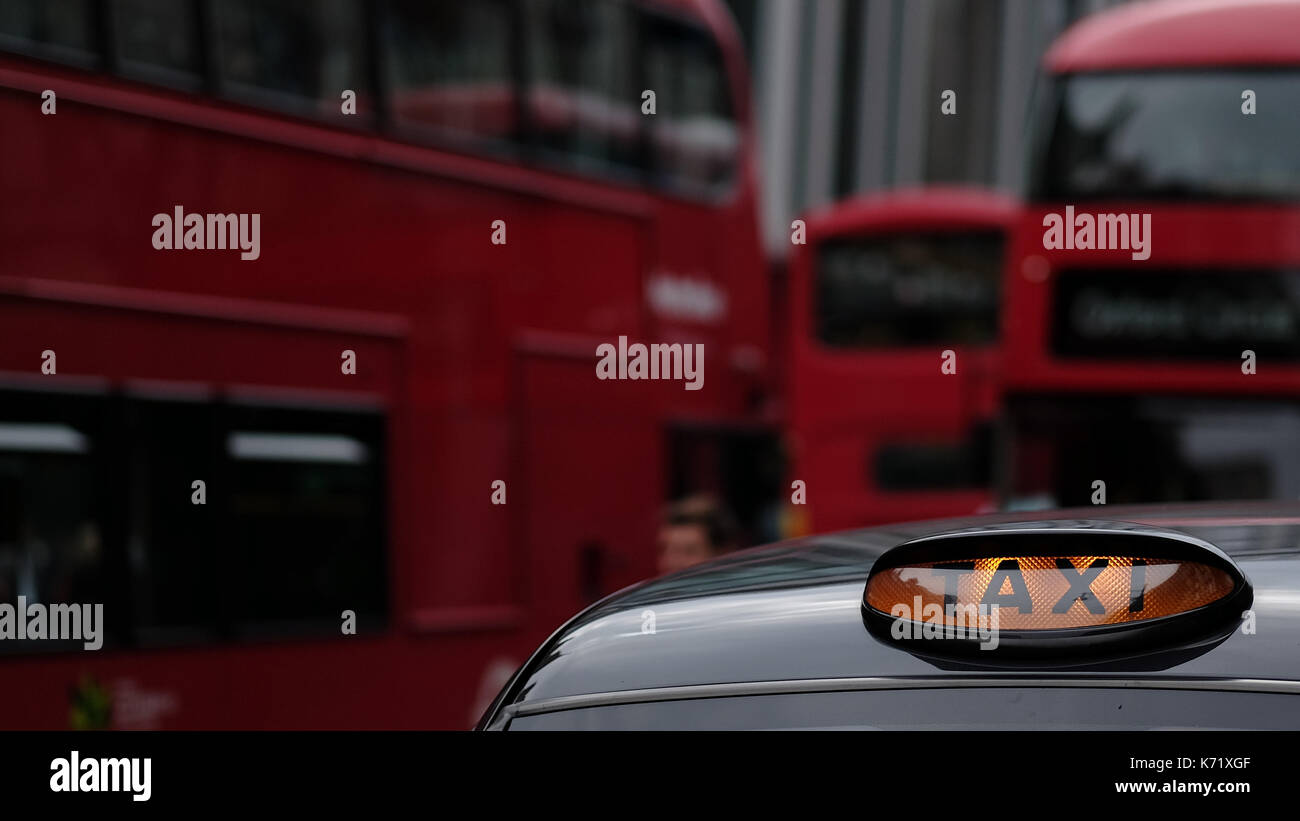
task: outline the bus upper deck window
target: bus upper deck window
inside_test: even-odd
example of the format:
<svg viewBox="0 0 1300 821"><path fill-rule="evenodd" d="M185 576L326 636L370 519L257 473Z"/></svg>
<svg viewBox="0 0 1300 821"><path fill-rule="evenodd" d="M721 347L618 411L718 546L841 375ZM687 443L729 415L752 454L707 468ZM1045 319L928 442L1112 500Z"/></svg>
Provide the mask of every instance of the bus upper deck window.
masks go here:
<svg viewBox="0 0 1300 821"><path fill-rule="evenodd" d="M650 124L655 170L663 175L668 184L703 189L714 189L727 185L734 176L739 146L739 131L733 117L722 55L707 31L682 24L651 18L646 31L646 87L656 91L656 115Z"/></svg>
<svg viewBox="0 0 1300 821"><path fill-rule="evenodd" d="M32 54L42 57L80 64L88 64L94 61L95 47L95 12L91 0L7 0L0 4L0 48Z"/></svg>
<svg viewBox="0 0 1300 821"><path fill-rule="evenodd" d="M437 137L468 137L503 141L513 139L517 131L516 98L512 78L511 8L499 0L420 2L401 0L390 4L384 31L384 54L393 121L401 128L425 132Z"/></svg>
<svg viewBox="0 0 1300 821"><path fill-rule="evenodd" d="M1300 71L1281 69L1209 69L1083 74L1059 77L1035 125L1041 135L1031 177L1031 197L1065 201L1110 198L1241 200L1294 200L1300 197L1300 157L1294 149L1300 126ZM1236 111L1243 89L1252 89L1260 100L1269 100L1250 116L1242 116ZM1233 100L1232 116L1224 116L1205 100Z"/></svg>
<svg viewBox="0 0 1300 821"><path fill-rule="evenodd" d="M309 3L298 0L212 0L212 12L216 22L219 81L223 92L276 110L332 118L351 125L356 118L342 116L341 93L345 88L357 91L357 116L365 118L370 114L364 10L360 0L323 0Z"/></svg>
<svg viewBox="0 0 1300 821"><path fill-rule="evenodd" d="M174 0L116 0L112 5L114 16L113 27L119 59L124 73L169 84L198 85L200 70L198 39L197 6L193 3Z"/></svg>
<svg viewBox="0 0 1300 821"><path fill-rule="evenodd" d="M634 20L626 4L604 0L597 2L572 3L561 0L535 0L526 4L528 71L528 109L533 135L542 148L563 154L566 159L603 166L635 166L640 164L640 130L642 126L639 92L632 87Z"/></svg>

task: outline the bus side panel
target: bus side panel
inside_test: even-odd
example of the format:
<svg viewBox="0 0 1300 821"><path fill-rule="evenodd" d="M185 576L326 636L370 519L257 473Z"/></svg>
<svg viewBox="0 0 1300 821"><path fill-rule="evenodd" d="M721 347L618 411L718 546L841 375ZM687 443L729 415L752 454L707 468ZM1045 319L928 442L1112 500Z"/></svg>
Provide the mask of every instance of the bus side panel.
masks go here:
<svg viewBox="0 0 1300 821"><path fill-rule="evenodd" d="M323 136L338 152L311 150L113 110L88 103L90 90L60 96L58 116L42 118L32 96L5 88L0 95L0 152L25 159L6 170L0 245L6 249L0 292L39 293L89 304L133 304L186 317L244 313L294 329L274 335L222 334L220 343L194 343L193 318L137 327L134 314L105 315L90 321L56 321L24 305L3 328L4 369L37 374L42 349L57 349L61 374L216 384L243 380L270 389L381 390L391 401L389 466L394 510L391 526L392 631L414 630L427 653L455 647L462 657L442 668L439 703L426 702L418 720L466 727L484 681L527 651L535 639L519 631L529 601L516 566L527 554L506 511L491 504L492 482L517 476L511 412L511 347L529 330L591 335L590 360L599 342L647 338L643 301L647 236L656 208L649 197L556 178L554 197L365 160L370 140L349 135ZM155 215L173 216L178 205L185 213L258 214L260 231L257 259L241 259L240 250L157 250ZM587 577L619 584L653 572L649 544L606 535L606 541L635 554L623 564L587 558ZM190 697L175 727L226 719L216 700ZM356 698L357 711L321 723L333 727L389 716L386 698ZM262 712L255 687L243 702L240 726L257 726L254 714L292 726L295 713ZM683 392L676 393L707 416L722 403L715 391ZM646 478L654 494L633 493L642 514L662 502L662 481ZM372 347L375 334L405 337L397 359ZM342 330L308 344L298 339L319 321ZM600 385L585 364L577 396L593 395ZM284 657L309 669L314 646L310 642ZM650 533L654 523L624 520L617 533ZM356 376L340 373L342 351L357 353ZM499 219L506 243L492 242ZM565 606L578 607L583 597L568 595ZM585 203L597 191L611 196Z"/></svg>
<svg viewBox="0 0 1300 821"><path fill-rule="evenodd" d="M655 573L655 514L663 498L663 423L660 408L665 387L654 382L597 381L594 356L589 360L530 355L523 357L520 424L525 497L520 499L523 526L520 536L528 546L525 587L533 604L530 617L544 620L542 633L549 633L569 615L598 598Z"/></svg>

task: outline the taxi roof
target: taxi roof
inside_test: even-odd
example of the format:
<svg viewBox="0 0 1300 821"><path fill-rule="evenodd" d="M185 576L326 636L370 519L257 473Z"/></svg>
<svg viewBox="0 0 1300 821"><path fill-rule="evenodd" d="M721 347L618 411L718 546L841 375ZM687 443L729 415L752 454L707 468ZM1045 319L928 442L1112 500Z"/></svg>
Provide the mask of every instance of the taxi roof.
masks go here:
<svg viewBox="0 0 1300 821"><path fill-rule="evenodd" d="M1300 65L1300 4L1286 0L1156 0L1136 3L1086 17L1065 32L1045 55L1044 64L1048 70L1057 73L1147 68Z"/></svg>
<svg viewBox="0 0 1300 821"><path fill-rule="evenodd" d="M1249 636L1237 630L1220 642L1174 651L1166 648L1094 664L1016 664L1016 675L1031 677L1067 673L1074 676L1293 682L1300 679L1300 658L1293 651L1300 638L1300 502L1103 507L1050 512L1038 511L892 525L796 540L734 553L698 567L636 585L595 604L558 630L518 673L497 704L513 711L556 709L600 695L673 688L837 679L941 677L955 683L958 678L987 676L990 668L921 656L877 640L864 627L860 610L865 581L876 557L909 539L972 527L1031 521L1079 521L1135 523L1188 534L1213 544L1233 558L1252 584L1257 622L1268 626ZM647 611L653 613L654 633L644 631Z"/></svg>

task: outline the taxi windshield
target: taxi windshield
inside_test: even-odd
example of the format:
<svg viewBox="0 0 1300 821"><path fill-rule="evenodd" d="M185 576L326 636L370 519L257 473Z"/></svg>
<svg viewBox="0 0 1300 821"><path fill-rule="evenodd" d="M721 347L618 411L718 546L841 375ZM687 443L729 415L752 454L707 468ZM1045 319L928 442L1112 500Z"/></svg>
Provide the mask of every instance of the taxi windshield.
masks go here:
<svg viewBox="0 0 1300 821"><path fill-rule="evenodd" d="M1300 200L1300 154L1294 149L1300 138L1300 69L1278 70L1225 70L1079 74L1057 78L1045 96L1036 125L1038 150L1029 175L1030 198L1040 200L1204 198L1218 200Z"/></svg>

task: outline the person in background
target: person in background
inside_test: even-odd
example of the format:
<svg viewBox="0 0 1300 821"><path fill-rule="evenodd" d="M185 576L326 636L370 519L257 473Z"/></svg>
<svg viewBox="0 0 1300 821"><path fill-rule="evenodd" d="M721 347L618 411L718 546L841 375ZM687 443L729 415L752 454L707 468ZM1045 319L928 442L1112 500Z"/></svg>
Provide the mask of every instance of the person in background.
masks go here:
<svg viewBox="0 0 1300 821"><path fill-rule="evenodd" d="M673 503L664 512L658 535L659 551L659 572L664 574L684 569L716 557L736 547L737 530L733 517L719 502L709 496L691 496Z"/></svg>

